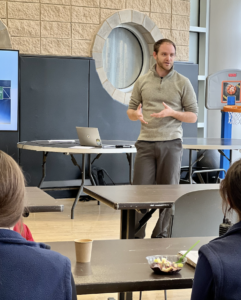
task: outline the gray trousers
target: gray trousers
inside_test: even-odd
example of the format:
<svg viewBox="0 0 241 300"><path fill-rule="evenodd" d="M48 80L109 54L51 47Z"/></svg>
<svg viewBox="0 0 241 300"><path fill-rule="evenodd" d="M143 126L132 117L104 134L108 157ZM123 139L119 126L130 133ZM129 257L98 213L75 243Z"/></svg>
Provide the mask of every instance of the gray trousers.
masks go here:
<svg viewBox="0 0 241 300"><path fill-rule="evenodd" d="M134 168L134 175L133 184L136 185L170 184L179 184L180 176L181 160L183 151L181 138L169 141L152 142L144 141L137 141L135 145L137 149ZM167 237L169 230L172 212L172 208L160 211L160 215L152 234L151 238L158 237ZM136 238L145 238L145 226L143 226L141 230L136 234ZM135 221L137 226L139 220L144 216L136 211Z"/></svg>

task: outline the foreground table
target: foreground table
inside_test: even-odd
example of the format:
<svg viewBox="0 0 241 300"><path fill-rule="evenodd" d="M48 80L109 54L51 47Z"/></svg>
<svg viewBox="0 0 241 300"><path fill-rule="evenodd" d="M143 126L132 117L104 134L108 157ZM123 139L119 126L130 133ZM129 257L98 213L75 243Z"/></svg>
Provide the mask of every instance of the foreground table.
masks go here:
<svg viewBox="0 0 241 300"><path fill-rule="evenodd" d="M143 185L133 185L111 186L93 186L85 187L84 192L103 203L117 210L121 210L121 226L120 239L130 239L134 238L135 234L150 218L156 209L170 208L182 196L193 192L207 190L219 190L219 184L192 184L194 185L185 184L183 185L151 185L147 186ZM152 209L143 217L143 221L137 229L135 226L135 209Z"/></svg>
<svg viewBox="0 0 241 300"><path fill-rule="evenodd" d="M57 203L59 202L40 189L36 187L26 187L26 193L25 195L26 199L25 214L31 213L48 212L62 212L64 207L64 205Z"/></svg>
<svg viewBox="0 0 241 300"><path fill-rule="evenodd" d="M92 258L90 264L86 264L76 263L75 255L74 242L60 242L48 243L52 250L56 251L66 256L71 260L72 270L78 295L85 294L112 293L119 292L117 293L140 291L162 290L175 289L183 289L192 288L195 269L186 264L180 273L173 275L158 275L154 274L147 263L146 256L162 254L176 254L181 250L186 250L198 240L201 242L193 249L196 250L204 244L214 238L201 238L183 238L161 239L147 239L141 240L137 239L131 240L101 240L93 242ZM131 293L126 299L131 299Z"/></svg>

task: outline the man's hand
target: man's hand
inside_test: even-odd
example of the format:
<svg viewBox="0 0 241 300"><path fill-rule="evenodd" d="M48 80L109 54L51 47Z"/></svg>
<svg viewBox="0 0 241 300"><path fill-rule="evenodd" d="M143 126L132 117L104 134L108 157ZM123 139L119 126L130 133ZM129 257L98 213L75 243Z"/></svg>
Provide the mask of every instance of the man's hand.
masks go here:
<svg viewBox="0 0 241 300"><path fill-rule="evenodd" d="M142 104L139 104L139 105L136 111L136 116L139 121L140 119L140 122L144 124L148 124L149 123L145 121L143 117L142 111L141 107L142 109Z"/></svg>
<svg viewBox="0 0 241 300"><path fill-rule="evenodd" d="M151 114L151 117L157 118L172 117L182 122L191 123L195 123L197 120L197 116L195 113L187 111L183 112L176 111L174 110L163 102L164 108L164 110L158 113L155 113Z"/></svg>
<svg viewBox="0 0 241 300"><path fill-rule="evenodd" d="M162 111L158 113L154 113L149 116L156 118L172 117L173 117L174 110L163 102L164 107L164 111L163 109Z"/></svg>

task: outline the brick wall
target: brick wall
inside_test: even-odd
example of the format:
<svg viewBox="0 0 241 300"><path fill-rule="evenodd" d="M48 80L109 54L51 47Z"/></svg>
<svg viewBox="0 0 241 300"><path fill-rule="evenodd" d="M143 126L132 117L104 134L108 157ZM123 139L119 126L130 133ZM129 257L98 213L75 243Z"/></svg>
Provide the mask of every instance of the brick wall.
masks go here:
<svg viewBox="0 0 241 300"><path fill-rule="evenodd" d="M156 24L161 31L164 37L172 39L177 44L177 60L188 60L189 54L189 30L190 0L26 0L4 1L0 1L0 17L3 22L8 28L12 43L13 49L18 49L22 53L30 54L57 55L90 56L90 48L91 42L101 23L109 16L119 10L126 9L132 9L141 11L148 15Z"/></svg>

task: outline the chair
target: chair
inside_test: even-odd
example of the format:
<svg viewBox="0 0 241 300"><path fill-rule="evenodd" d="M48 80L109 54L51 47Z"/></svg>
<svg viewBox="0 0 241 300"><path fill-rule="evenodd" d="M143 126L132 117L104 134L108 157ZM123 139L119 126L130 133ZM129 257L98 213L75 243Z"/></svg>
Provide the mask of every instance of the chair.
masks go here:
<svg viewBox="0 0 241 300"><path fill-rule="evenodd" d="M213 174L212 179L210 183L216 183L220 182L220 176L219 178L220 172L224 172L224 173L226 177L226 170L222 168L209 169L204 167L199 168L195 167L193 167L193 171L191 175L192 182L196 183L195 182L193 178L194 175L197 175L198 179L202 184L209 183L209 174ZM183 184L190 184L189 173L189 167L187 166L183 167L181 167L181 174L180 183ZM205 175L205 180L204 182L203 175ZM184 178L183 175L183 174L185 174Z"/></svg>
<svg viewBox="0 0 241 300"><path fill-rule="evenodd" d="M173 215L171 237L190 237L213 236L219 236L219 226L222 222L223 218L222 205L222 201L221 197L219 193L219 189L216 190L207 190L192 192L185 195L179 198L175 203L174 216Z"/></svg>
<svg viewBox="0 0 241 300"><path fill-rule="evenodd" d="M170 237L190 237L213 236L219 236L219 226L222 222L223 218L222 207L222 201L221 197L219 193L219 189L215 190L208 190L193 192L191 192L179 198L175 203L175 207L173 209L172 223ZM167 300L166 289L164 292L164 299Z"/></svg>

